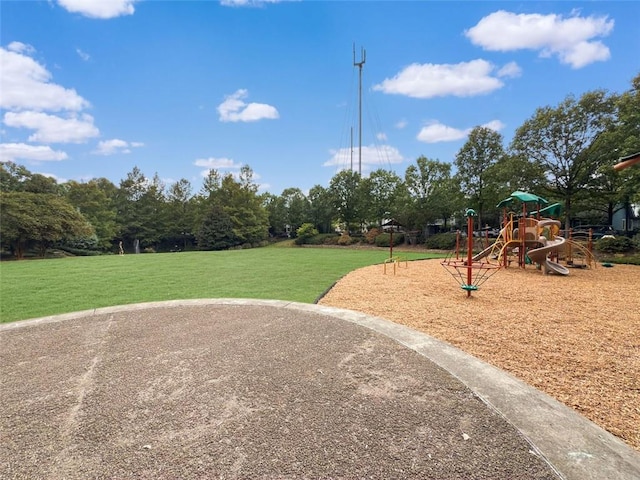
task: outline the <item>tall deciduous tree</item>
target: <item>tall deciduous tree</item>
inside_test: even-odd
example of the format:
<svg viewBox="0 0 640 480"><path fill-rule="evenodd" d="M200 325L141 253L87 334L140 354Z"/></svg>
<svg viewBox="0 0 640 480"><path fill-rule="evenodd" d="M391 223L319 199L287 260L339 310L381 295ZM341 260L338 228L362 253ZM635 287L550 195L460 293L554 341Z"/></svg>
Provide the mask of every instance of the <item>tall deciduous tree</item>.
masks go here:
<svg viewBox="0 0 640 480"><path fill-rule="evenodd" d="M494 189L489 188L491 184L490 176L491 168L504 156L503 139L499 133L486 127L475 127L470 133L468 139L456 156L455 163L457 170L456 176L459 180L462 191L470 202L469 206L475 209L478 215L478 224L483 226L483 217L488 207L492 208L497 202L497 195Z"/></svg>
<svg viewBox="0 0 640 480"><path fill-rule="evenodd" d="M348 170L343 170L335 175L330 182L330 190L333 202L334 209L338 219L343 225L347 232L351 232L353 228L357 225L360 219L362 210L362 205L360 187L361 178L358 173Z"/></svg>
<svg viewBox="0 0 640 480"><path fill-rule="evenodd" d="M408 227L423 230L428 223L441 219L446 222L448 218L442 218L454 212L455 198L451 189L452 185L450 173L452 165L420 156L416 161L416 165L410 165L405 172L405 183L410 199L409 207L411 212L411 217Z"/></svg>
<svg viewBox="0 0 640 480"><path fill-rule="evenodd" d="M31 176L31 172L25 167L14 162L9 161L7 162L0 162L0 192L23 191L24 189L24 181Z"/></svg>
<svg viewBox="0 0 640 480"><path fill-rule="evenodd" d="M640 202L640 171L636 168L627 169L622 171L616 171L611 167L622 157L640 152L640 73L632 81L631 89L615 97L615 123L598 137L589 148L589 156L604 159L589 187L589 200L593 205L593 200L602 200L595 206L606 215L608 225L612 224L613 215L618 209L623 209L628 218L626 224L630 226L630 203Z"/></svg>
<svg viewBox="0 0 640 480"><path fill-rule="evenodd" d="M66 199L57 195L27 192L9 192L0 194L0 223L2 227L2 243L10 249L18 259L22 259L27 247L38 245L40 253L44 258L46 250L56 242L89 236L94 233L91 225Z"/></svg>
<svg viewBox="0 0 640 480"><path fill-rule="evenodd" d="M328 233L333 232L333 221L335 216L334 213L332 196L330 190L319 185L315 185L309 190L308 199L310 203L309 220L320 233Z"/></svg>
<svg viewBox="0 0 640 480"><path fill-rule="evenodd" d="M289 231L295 234L300 226L307 221L309 210L309 201L302 191L298 188L287 188L280 195L285 214L285 221L288 226L289 224Z"/></svg>
<svg viewBox="0 0 640 480"><path fill-rule="evenodd" d="M383 219L394 218L398 215L395 209L400 191L402 180L398 175L391 171L383 169L378 169L370 173L369 177L362 180L363 198L364 198L367 218L370 222L375 222L381 227Z"/></svg>
<svg viewBox="0 0 640 480"><path fill-rule="evenodd" d="M265 193L261 195L262 206L267 210L269 225L269 234L276 237L285 235L287 222L286 215L286 210L284 206L283 199L279 196L268 193Z"/></svg>
<svg viewBox="0 0 640 480"><path fill-rule="evenodd" d="M549 106L538 108L532 117L516 130L511 146L515 154L521 155L538 164L544 172L548 182L546 188L549 194L564 201L565 227L569 228L573 214L573 203L577 196L591 184L600 166L607 160L593 153L590 148L599 135L612 125L615 104L614 99L604 91L598 90L585 93L578 99L571 95L567 97L555 108Z"/></svg>
<svg viewBox="0 0 640 480"><path fill-rule="evenodd" d="M65 184L66 197L70 204L74 206L78 211L84 215L94 228L98 241L98 246L104 250L109 249L117 234L116 213L114 198L116 188L111 182L106 179L93 179L86 183L81 183L74 181L70 181Z"/></svg>

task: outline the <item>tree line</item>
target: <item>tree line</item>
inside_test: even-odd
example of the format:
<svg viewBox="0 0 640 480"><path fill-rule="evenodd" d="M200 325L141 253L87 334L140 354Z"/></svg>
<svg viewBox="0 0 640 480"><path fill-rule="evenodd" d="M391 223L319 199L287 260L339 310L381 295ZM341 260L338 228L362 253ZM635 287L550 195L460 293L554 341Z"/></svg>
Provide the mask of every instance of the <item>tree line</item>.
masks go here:
<svg viewBox="0 0 640 480"><path fill-rule="evenodd" d="M403 176L386 169L377 169L365 177L348 170L337 172L326 187L317 184L306 193L296 187L287 188L279 195L259 193L250 166L244 165L237 176L211 169L197 192L186 178L165 186L156 173L151 179L135 166L117 186L103 177L85 182L69 181L62 184L10 161L0 164L0 228L2 248L21 259L28 250L38 249L42 254L50 247L63 246L70 251L113 251L121 240L126 250L159 251L196 248L210 250L261 245L271 237L294 235L301 225L310 224L321 233L334 232L337 226L344 232L358 232L368 226L380 226L383 220L392 218L409 230L424 232L427 225L436 223L446 230L462 219L465 208L477 210L479 225L498 225L500 213L494 206L515 190L530 191L564 206L565 223L610 223L617 208L640 201L640 169L616 172L612 168L618 158L640 151L640 74L633 79L630 90L616 95L602 90L589 91L578 98L570 95L557 105L539 108L516 131L508 146L500 133L484 127L475 127L451 164L422 156L406 168Z"/></svg>

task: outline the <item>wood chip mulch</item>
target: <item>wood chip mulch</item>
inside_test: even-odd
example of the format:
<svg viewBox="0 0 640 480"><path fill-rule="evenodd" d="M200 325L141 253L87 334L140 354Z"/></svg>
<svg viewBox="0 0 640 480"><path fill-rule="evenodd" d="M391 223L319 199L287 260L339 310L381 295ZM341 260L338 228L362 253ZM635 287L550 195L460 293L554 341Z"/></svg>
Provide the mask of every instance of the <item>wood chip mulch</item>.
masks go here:
<svg viewBox="0 0 640 480"><path fill-rule="evenodd" d="M533 266L522 269L515 267L499 270L469 297L439 260L410 261L405 268L388 267L385 275L381 264L353 271L343 278L321 299L320 304L359 311L388 319L434 336L508 372L571 407L640 451L640 286L640 266L621 265L605 268L600 264L584 269L570 269L569 275L544 274Z"/></svg>

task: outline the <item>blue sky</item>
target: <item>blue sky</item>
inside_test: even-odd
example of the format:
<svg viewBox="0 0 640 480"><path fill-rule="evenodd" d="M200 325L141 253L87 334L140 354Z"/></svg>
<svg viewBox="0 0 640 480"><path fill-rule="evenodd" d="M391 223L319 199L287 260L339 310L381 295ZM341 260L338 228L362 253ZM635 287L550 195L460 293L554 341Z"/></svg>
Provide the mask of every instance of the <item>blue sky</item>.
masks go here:
<svg viewBox="0 0 640 480"><path fill-rule="evenodd" d="M0 161L13 161L62 181L105 177L117 184L137 165L148 178L156 173L167 185L186 177L198 191L209 168L234 173L245 163L252 168L261 190L279 194L287 187L325 186L340 169L358 167L358 70L353 65L366 49L363 77L362 175L381 167L402 174L421 155L451 163L472 127L483 124L500 132L508 145L516 128L533 115L537 107L558 105L566 96L600 88L620 93L630 88L631 79L640 72L640 2L589 1L461 2L393 1L195 1L72 0L4 1L0 3L1 28L0 45Z"/></svg>

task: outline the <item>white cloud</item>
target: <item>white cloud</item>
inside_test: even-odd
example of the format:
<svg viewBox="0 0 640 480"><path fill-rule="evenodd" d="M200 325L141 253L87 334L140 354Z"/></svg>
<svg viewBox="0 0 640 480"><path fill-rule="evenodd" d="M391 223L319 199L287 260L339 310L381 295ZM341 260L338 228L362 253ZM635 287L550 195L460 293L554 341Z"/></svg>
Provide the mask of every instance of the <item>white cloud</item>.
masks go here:
<svg viewBox="0 0 640 480"><path fill-rule="evenodd" d="M395 124L395 128L398 129L405 129L408 124L407 120L406 119L402 119Z"/></svg>
<svg viewBox="0 0 640 480"><path fill-rule="evenodd" d="M445 125L437 121L434 121L423 127L418 134L416 138L425 143L435 143L455 141L463 139L468 136L472 129L473 128L461 129ZM500 131L505 125L499 120L493 120L480 126L496 131Z"/></svg>
<svg viewBox="0 0 640 480"><path fill-rule="evenodd" d="M48 110L52 111L69 110L77 111L89 106L89 102L76 93L74 89L67 89L59 85L50 82L52 76L45 68L30 57L20 52L30 52L29 48L19 42L12 42L10 51L0 47L0 69L2 73L2 95L0 95L0 107L6 109Z"/></svg>
<svg viewBox="0 0 640 480"><path fill-rule="evenodd" d="M85 61L89 61L91 58L91 56L87 53L78 48L76 48L76 52L81 59Z"/></svg>
<svg viewBox="0 0 640 480"><path fill-rule="evenodd" d="M104 19L108 19L126 15L131 15L135 12L134 5L137 0L58 0L59 5L72 13L78 13L89 18Z"/></svg>
<svg viewBox="0 0 640 480"><path fill-rule="evenodd" d="M61 184L65 183L69 180L68 179L61 177L58 176L54 174L43 172L35 172L33 173L38 173L40 175L54 179L56 183Z"/></svg>
<svg viewBox="0 0 640 480"><path fill-rule="evenodd" d="M3 119L5 125L16 128L25 128L37 131L27 139L32 142L47 143L85 143L88 139L99 136L99 130L93 125L93 117L87 114L83 114L79 116L75 115L65 118L40 112L26 111L22 112L6 112Z"/></svg>
<svg viewBox="0 0 640 480"><path fill-rule="evenodd" d="M428 98L451 95L461 97L465 97L486 94L500 88L504 85L502 81L496 77L491 75L495 67L490 62L480 59L464 62L456 64L413 64L408 66L391 79L386 79L372 89L390 94L400 94L415 98Z"/></svg>
<svg viewBox="0 0 640 480"><path fill-rule="evenodd" d="M493 120L481 125L482 127L490 129L496 132L498 132L504 128L505 124L499 120Z"/></svg>
<svg viewBox="0 0 640 480"><path fill-rule="evenodd" d="M31 54L35 53L35 48L31 45L16 41L12 41L7 47L8 50L18 53Z"/></svg>
<svg viewBox="0 0 640 480"><path fill-rule="evenodd" d="M97 147L92 153L94 154L107 156L117 154L127 154L131 153L131 148L138 148L144 146L144 144L140 142L129 142L119 139L110 139L112 140L100 141Z"/></svg>
<svg viewBox="0 0 640 480"><path fill-rule="evenodd" d="M376 134L376 139L379 141L385 141L387 140L387 136L385 133L381 132Z"/></svg>
<svg viewBox="0 0 640 480"><path fill-rule="evenodd" d="M224 158L217 158L211 157L206 159L197 159L194 163L194 165L207 168L208 170L213 169L240 169L242 165L235 163L232 159Z"/></svg>
<svg viewBox="0 0 640 480"><path fill-rule="evenodd" d="M401 163L404 159L400 153L396 148L389 145L371 145L362 147L362 160L363 170L366 166L377 165L384 165ZM332 157L323 164L323 166L341 166L346 164L346 162L350 162L351 156L351 148L348 147L330 151ZM359 162L358 151L354 149L353 154L354 166Z"/></svg>
<svg viewBox="0 0 640 480"><path fill-rule="evenodd" d="M557 56L562 63L568 64L573 68L578 69L596 61L603 61L609 59L610 51L602 42L592 39L609 35L614 28L614 21L605 16L580 17L576 12L567 18L556 14L517 14L501 10L482 18L474 27L465 31L465 35L476 45L490 51L511 51L523 49L538 50L541 57Z"/></svg>
<svg viewBox="0 0 640 480"><path fill-rule="evenodd" d="M499 69L496 75L500 77L515 78L521 76L522 70L516 62L509 62Z"/></svg>
<svg viewBox="0 0 640 480"><path fill-rule="evenodd" d="M467 135L467 131L454 128L443 124L439 122L432 122L421 129L416 138L420 141L427 143L433 143L454 141L462 139Z"/></svg>
<svg viewBox="0 0 640 480"><path fill-rule="evenodd" d="M0 161L4 162L9 161L15 162L21 160L36 162L53 161L59 161L67 159L68 157L66 153L61 151L55 151L48 146L35 146L22 143L5 143L0 145Z"/></svg>
<svg viewBox="0 0 640 480"><path fill-rule="evenodd" d="M247 89L239 89L233 94L225 97L225 100L217 108L220 115L219 119L223 122L248 122L257 121L263 119L275 119L279 118L279 114L276 108L267 104L255 103L245 103L244 100L248 95Z"/></svg>

